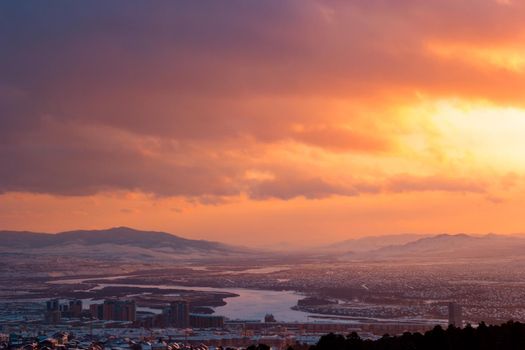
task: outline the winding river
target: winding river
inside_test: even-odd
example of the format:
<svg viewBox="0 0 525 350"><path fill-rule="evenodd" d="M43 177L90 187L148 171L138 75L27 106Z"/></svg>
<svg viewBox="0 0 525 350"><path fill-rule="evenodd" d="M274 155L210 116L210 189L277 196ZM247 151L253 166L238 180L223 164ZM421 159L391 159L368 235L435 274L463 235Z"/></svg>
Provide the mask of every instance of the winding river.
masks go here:
<svg viewBox="0 0 525 350"><path fill-rule="evenodd" d="M292 322L304 322L309 320L309 314L301 311L292 310L291 307L296 305L298 300L302 298L301 294L291 291L276 291L235 288L195 287L182 286L178 285L155 285L133 284L123 284L111 283L111 281L125 276L113 276L100 278L56 280L50 283L57 284L67 284L80 283L92 280L104 280L109 282L97 284L93 289L100 289L110 286L169 289L174 289L204 291L214 291L234 293L240 296L225 299L226 305L214 308L216 315L224 316L232 320L262 320L267 313L273 314L277 321ZM84 301L85 306L93 303L90 299ZM146 308L139 308L139 310L146 311L153 311L153 309Z"/></svg>

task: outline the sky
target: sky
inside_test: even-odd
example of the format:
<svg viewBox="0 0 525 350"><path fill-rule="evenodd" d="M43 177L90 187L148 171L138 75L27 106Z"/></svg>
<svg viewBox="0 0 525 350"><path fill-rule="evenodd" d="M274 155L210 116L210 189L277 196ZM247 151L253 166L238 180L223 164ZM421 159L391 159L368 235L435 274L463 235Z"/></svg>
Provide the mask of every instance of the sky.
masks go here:
<svg viewBox="0 0 525 350"><path fill-rule="evenodd" d="M13 1L0 4L0 229L52 232L120 226L166 231L187 237L258 246L315 245L369 235L404 233L524 233L525 191L525 2L514 0L389 0L143 1L94 1Z"/></svg>

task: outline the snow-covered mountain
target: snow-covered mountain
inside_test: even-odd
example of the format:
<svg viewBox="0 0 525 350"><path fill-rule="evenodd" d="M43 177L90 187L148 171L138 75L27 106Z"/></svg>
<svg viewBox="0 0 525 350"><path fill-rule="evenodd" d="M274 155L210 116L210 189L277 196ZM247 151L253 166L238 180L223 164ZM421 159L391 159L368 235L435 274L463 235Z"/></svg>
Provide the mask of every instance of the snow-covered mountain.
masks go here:
<svg viewBox="0 0 525 350"><path fill-rule="evenodd" d="M117 257L159 259L175 259L179 257L198 257L242 255L251 252L247 249L211 241L187 239L164 232L142 231L126 227L117 227L103 230L83 230L63 232L54 234L16 231L0 231L0 252L20 252L59 255L70 255L96 257Z"/></svg>
<svg viewBox="0 0 525 350"><path fill-rule="evenodd" d="M413 259L422 260L426 260L430 259L448 261L456 259L495 258L499 259L503 258L520 257L525 257L525 237L521 235L500 235L490 234L484 235L452 234L441 234L434 236L421 238L404 244L392 245L386 246L365 252L350 253L345 256L352 259L367 260Z"/></svg>

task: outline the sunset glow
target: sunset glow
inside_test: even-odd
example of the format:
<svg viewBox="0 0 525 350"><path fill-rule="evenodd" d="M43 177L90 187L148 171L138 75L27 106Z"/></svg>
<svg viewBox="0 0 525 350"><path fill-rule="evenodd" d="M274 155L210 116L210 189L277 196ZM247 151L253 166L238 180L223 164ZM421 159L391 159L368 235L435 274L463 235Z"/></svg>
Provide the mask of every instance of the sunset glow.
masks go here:
<svg viewBox="0 0 525 350"><path fill-rule="evenodd" d="M209 3L206 11L195 2L91 2L28 6L5 3L0 6L0 217L3 229L54 232L73 229L124 226L167 231L187 237L266 246L295 241L307 246L363 236L402 233L523 233L525 194L525 2L485 0L477 1L307 1L250 2Z"/></svg>

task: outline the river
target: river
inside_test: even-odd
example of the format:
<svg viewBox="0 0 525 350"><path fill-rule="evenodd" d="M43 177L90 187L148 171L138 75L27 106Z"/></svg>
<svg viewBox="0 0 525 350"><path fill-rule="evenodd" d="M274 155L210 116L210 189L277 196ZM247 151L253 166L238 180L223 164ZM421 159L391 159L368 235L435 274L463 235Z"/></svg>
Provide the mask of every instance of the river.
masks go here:
<svg viewBox="0 0 525 350"><path fill-rule="evenodd" d="M300 294L292 291L275 291L238 288L193 287L167 284L163 285L123 284L112 283L110 281L125 276L115 276L110 277L83 279L71 279L57 280L50 283L63 284L81 283L85 281L96 280L106 280L110 283L101 283L92 289L100 289L110 286L123 286L149 288L190 290L203 291L213 291L234 293L240 296L225 299L226 305L214 308L216 315L224 316L232 320L262 320L266 314L273 314L277 321L290 322L303 322L308 321L310 314L300 311L292 310L291 307L296 305L298 300L304 297ZM90 299L84 301L85 306L94 303Z"/></svg>

